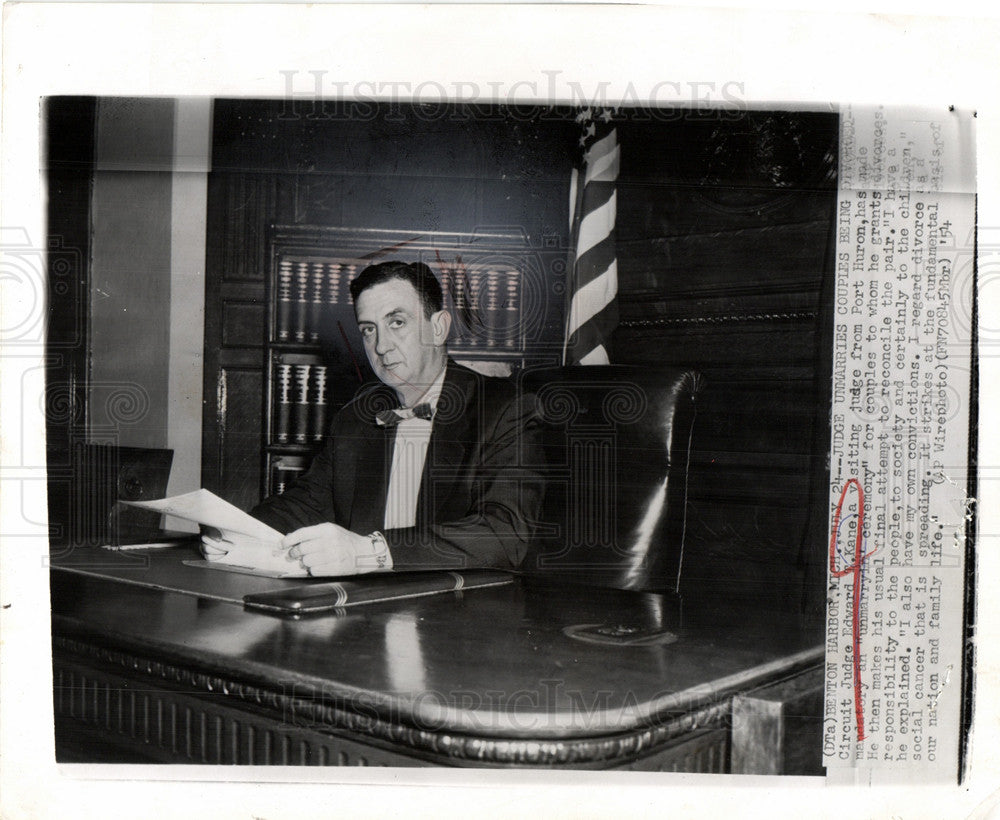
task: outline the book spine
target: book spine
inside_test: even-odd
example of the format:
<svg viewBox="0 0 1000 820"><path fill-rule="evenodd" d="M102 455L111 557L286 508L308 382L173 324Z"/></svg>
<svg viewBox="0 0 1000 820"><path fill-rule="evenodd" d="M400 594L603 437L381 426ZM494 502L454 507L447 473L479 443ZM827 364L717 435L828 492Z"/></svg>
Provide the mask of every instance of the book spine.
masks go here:
<svg viewBox="0 0 1000 820"><path fill-rule="evenodd" d="M454 280L454 286L452 291L453 301L455 308L456 344L460 346L466 344L466 338L465 317L468 313L465 302L466 297L465 286L465 276L457 271Z"/></svg>
<svg viewBox="0 0 1000 820"><path fill-rule="evenodd" d="M310 304L308 335L308 340L315 343L319 341L319 333L323 302L325 278L324 267L323 263L314 263L312 269L312 298Z"/></svg>
<svg viewBox="0 0 1000 820"><path fill-rule="evenodd" d="M466 342L471 347L476 347L482 345L484 341L483 336L484 329L481 322L482 314L480 307L480 302L482 295L482 279L480 271L473 271L469 274L466 293L468 299L470 323Z"/></svg>
<svg viewBox="0 0 1000 820"><path fill-rule="evenodd" d="M440 282L442 290L443 302L444 307L450 311L453 317L455 314L455 305L452 298L451 287L451 282L452 276L447 267L442 267L441 270Z"/></svg>
<svg viewBox="0 0 1000 820"><path fill-rule="evenodd" d="M296 274L296 309L294 331L294 340L301 343L305 342L307 338L307 312L309 301L309 272L307 263L302 262L297 265Z"/></svg>
<svg viewBox="0 0 1000 820"><path fill-rule="evenodd" d="M338 305L341 301L342 273L343 266L337 263L328 263L327 266L328 287L327 292L327 304L332 307ZM331 310L331 315L334 315Z"/></svg>
<svg viewBox="0 0 1000 820"><path fill-rule="evenodd" d="M282 494L295 479L303 473L305 467L299 466L291 466L287 464L277 463L272 466L272 494Z"/></svg>
<svg viewBox="0 0 1000 820"><path fill-rule="evenodd" d="M508 348L514 348L519 335L520 321L520 272L514 268L507 272L506 281L506 316L503 323L505 344Z"/></svg>
<svg viewBox="0 0 1000 820"><path fill-rule="evenodd" d="M500 301L499 284L500 272L496 270L489 270L486 274L486 291L485 330L487 335L486 342L488 347L495 347L503 331L502 314L500 310Z"/></svg>
<svg viewBox="0 0 1000 820"><path fill-rule="evenodd" d="M290 401L291 383L291 374L292 366L288 364L277 364L278 376L278 403L274 436L276 442L283 444L289 442L290 434L290 415L291 405Z"/></svg>
<svg viewBox="0 0 1000 820"><path fill-rule="evenodd" d="M280 342L286 342L290 341L292 269L291 263L287 261L281 261L279 266L276 325L276 339Z"/></svg>
<svg viewBox="0 0 1000 820"><path fill-rule="evenodd" d="M313 409L313 441L321 442L325 434L327 411L327 399L326 395L327 377L327 367L322 364L315 366L315 397Z"/></svg>
<svg viewBox="0 0 1000 820"><path fill-rule="evenodd" d="M311 364L295 365L295 373L297 392L297 399L295 405L295 416L294 421L295 443L306 444L309 436L309 384Z"/></svg>

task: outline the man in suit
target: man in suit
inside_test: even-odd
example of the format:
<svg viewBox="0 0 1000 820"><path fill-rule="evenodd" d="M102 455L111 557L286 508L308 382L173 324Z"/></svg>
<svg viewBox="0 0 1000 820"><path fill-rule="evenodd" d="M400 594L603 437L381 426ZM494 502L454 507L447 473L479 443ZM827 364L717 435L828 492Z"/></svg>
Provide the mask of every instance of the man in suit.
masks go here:
<svg viewBox="0 0 1000 820"><path fill-rule="evenodd" d="M366 388L334 417L325 446L306 473L282 494L270 497L250 513L286 535L281 542L291 561L298 561L314 576L336 576L391 569L432 569L474 567L516 568L524 558L542 499L540 422L531 396L523 396L509 381L485 377L448 359L446 345L451 323L439 282L426 264L392 261L367 267L350 285L356 316L369 360L381 383ZM203 537L203 550L208 557L226 545Z"/></svg>

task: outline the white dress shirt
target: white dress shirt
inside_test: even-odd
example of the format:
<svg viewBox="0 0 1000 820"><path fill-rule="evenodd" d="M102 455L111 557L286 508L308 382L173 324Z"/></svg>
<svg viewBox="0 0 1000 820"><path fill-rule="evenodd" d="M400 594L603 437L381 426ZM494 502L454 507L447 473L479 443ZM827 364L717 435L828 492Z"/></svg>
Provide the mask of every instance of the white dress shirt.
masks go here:
<svg viewBox="0 0 1000 820"><path fill-rule="evenodd" d="M386 499L384 527L388 529L411 527L416 524L417 501L430 438L433 427L433 419L429 420L414 417L400 420L395 427L395 440ZM443 386L446 368L443 368L440 375L413 405L428 404L435 413Z"/></svg>

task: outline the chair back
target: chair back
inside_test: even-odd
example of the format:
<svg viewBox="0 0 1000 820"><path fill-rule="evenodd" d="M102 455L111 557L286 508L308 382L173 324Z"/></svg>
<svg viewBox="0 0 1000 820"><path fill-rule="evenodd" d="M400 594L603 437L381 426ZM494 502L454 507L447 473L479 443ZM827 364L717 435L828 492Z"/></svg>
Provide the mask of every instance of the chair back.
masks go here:
<svg viewBox="0 0 1000 820"><path fill-rule="evenodd" d="M624 589L679 592L686 526L688 469L700 374L687 370L608 365L604 366L573 366L522 374L523 389L533 392L546 427L544 438L548 472L543 515L523 568L528 574L558 577L570 581Z"/></svg>

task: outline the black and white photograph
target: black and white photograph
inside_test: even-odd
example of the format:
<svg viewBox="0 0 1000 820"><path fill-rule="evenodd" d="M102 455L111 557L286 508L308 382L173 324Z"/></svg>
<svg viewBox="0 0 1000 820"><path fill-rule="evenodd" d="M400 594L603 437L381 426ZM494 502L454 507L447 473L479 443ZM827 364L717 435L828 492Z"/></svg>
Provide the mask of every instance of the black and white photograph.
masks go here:
<svg viewBox="0 0 1000 820"><path fill-rule="evenodd" d="M4 278L34 295L4 316L4 360L17 360L20 393L3 396L40 436L8 436L5 503L22 510L21 539L45 582L36 605L41 699L52 706L35 721L56 776L75 780L306 784L547 782L663 786L957 786L976 776L979 553L993 536L979 521L992 463L981 455L980 363L993 355L979 295L995 230L981 220L978 111L938 100L762 98L735 74L587 81L545 60L492 84L413 66L413 82L356 73L332 62L285 62L266 88L51 88L36 97L41 231L3 220Z"/></svg>

